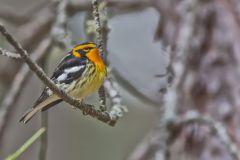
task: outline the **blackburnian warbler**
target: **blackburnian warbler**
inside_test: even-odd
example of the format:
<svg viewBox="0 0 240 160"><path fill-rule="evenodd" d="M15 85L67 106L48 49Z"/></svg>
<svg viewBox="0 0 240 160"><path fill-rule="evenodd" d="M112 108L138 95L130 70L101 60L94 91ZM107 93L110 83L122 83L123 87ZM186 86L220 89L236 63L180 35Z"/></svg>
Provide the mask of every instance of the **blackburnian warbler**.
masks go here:
<svg viewBox="0 0 240 160"><path fill-rule="evenodd" d="M106 74L106 67L99 54L99 50L94 43L84 43L74 47L61 61L55 70L51 78L56 85L62 90L79 100L81 100L94 92L101 86L105 78ZM43 111L61 102L63 100L55 94L47 87L45 87L41 95L35 103L35 104L20 120L20 122L26 123L39 111Z"/></svg>

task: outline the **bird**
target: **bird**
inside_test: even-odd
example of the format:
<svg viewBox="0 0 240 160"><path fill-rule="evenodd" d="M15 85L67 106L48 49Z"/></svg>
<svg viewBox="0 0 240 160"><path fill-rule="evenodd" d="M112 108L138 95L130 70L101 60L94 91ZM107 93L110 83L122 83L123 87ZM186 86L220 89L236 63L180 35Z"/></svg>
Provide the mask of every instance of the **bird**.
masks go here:
<svg viewBox="0 0 240 160"><path fill-rule="evenodd" d="M87 43L82 43L75 46L59 63L53 73L51 79L56 85L60 89L64 91L74 98L78 100L82 101L82 99L90 95L99 89L103 83L106 76L107 72L106 66L99 53L99 49L95 43L91 42L85 42ZM62 99L53 92L46 86L43 90L42 93L31 108L23 115L20 121L26 124L36 113L40 111L44 111L50 108L63 101Z"/></svg>

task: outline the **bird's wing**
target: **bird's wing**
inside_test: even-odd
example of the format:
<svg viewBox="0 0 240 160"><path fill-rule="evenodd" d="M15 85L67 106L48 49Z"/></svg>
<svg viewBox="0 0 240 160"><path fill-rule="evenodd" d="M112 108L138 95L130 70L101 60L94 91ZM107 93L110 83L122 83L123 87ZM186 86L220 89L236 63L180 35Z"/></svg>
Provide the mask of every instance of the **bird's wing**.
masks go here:
<svg viewBox="0 0 240 160"><path fill-rule="evenodd" d="M74 58L68 57L72 55L69 55L64 58L63 58L59 64L56 68L52 75L51 80L53 80L55 84L60 84L65 83L63 84L68 84L77 79L81 77L86 67L86 62L84 61L82 61L78 58ZM34 106L35 106L40 103L47 99L51 94L52 93L48 87L45 87L41 95L36 102Z"/></svg>
<svg viewBox="0 0 240 160"><path fill-rule="evenodd" d="M86 60L84 60L81 58L69 58L69 56L66 56L60 63L56 69L55 70L52 77L50 78L56 83L63 83L68 84L75 80L80 78L85 70L86 68Z"/></svg>

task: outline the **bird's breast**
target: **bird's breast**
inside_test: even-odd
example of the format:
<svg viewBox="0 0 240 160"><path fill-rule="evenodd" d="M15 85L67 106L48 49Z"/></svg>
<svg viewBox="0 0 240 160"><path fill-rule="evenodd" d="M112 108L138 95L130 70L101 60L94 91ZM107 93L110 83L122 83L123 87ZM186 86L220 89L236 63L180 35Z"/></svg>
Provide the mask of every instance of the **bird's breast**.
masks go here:
<svg viewBox="0 0 240 160"><path fill-rule="evenodd" d="M87 66L88 70L83 74L82 78L76 81L75 87L71 93L70 94L76 98L79 99L85 98L85 97L90 95L98 90L101 85L102 85L106 75L106 70L103 70L94 65L92 65L88 67Z"/></svg>

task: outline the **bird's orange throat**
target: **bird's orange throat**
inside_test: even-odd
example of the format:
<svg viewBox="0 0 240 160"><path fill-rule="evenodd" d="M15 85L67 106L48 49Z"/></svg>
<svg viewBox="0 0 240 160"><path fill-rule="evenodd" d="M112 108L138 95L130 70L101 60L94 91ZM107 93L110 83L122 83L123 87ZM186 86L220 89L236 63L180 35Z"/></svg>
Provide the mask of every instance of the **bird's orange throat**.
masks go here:
<svg viewBox="0 0 240 160"><path fill-rule="evenodd" d="M99 50L98 49L94 49L92 50L88 53L87 54L88 59L94 63L99 69L101 71L105 72L106 70L105 64L104 63L102 59L99 54Z"/></svg>

